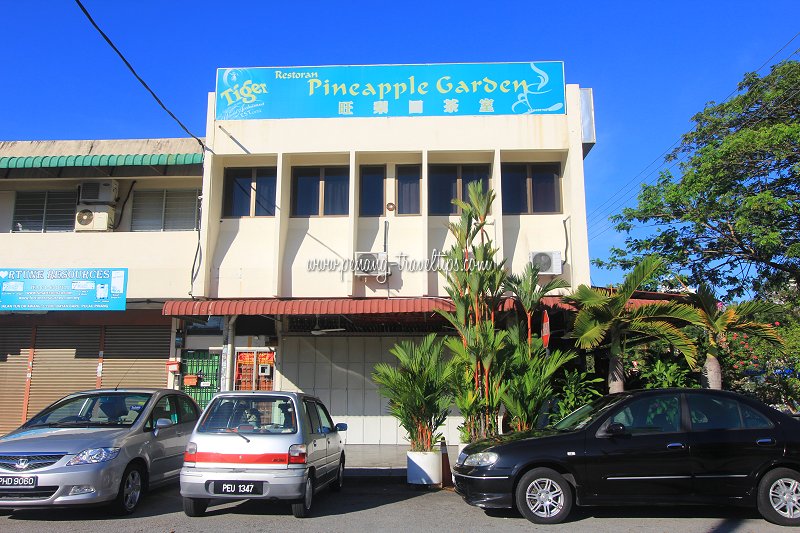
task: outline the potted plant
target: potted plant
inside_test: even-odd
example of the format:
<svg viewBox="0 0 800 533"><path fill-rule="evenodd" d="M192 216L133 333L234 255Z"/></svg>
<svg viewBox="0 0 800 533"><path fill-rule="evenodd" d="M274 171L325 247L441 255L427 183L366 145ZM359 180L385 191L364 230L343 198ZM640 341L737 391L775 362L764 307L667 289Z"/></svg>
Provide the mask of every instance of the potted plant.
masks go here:
<svg viewBox="0 0 800 533"><path fill-rule="evenodd" d="M437 432L447 417L452 401L451 387L453 368L452 362L444 357L443 342L432 333L417 343L408 341L400 342L390 351L397 359L397 366L379 362L375 367L372 378L378 384L380 394L389 400L388 407L390 414L396 418L408 435L411 449L407 454L407 481L412 484L437 485L442 483L442 458L437 446L440 436Z"/></svg>

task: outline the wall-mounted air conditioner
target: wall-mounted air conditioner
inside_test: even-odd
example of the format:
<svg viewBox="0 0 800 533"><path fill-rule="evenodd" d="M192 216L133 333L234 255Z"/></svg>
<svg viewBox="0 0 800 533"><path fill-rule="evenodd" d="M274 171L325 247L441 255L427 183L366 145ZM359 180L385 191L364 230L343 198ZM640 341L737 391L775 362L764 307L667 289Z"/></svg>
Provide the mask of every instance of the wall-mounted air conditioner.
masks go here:
<svg viewBox="0 0 800 533"><path fill-rule="evenodd" d="M113 229L115 218L115 208L107 205L79 205L77 210L74 229L77 231L109 231Z"/></svg>
<svg viewBox="0 0 800 533"><path fill-rule="evenodd" d="M538 252L530 252L530 261L534 266L538 268L540 274L547 275L558 275L562 274L562 264L560 251L548 251Z"/></svg>
<svg viewBox="0 0 800 533"><path fill-rule="evenodd" d="M388 256L387 252L356 252L355 256L354 275L364 277L380 277L385 276L389 273Z"/></svg>
<svg viewBox="0 0 800 533"><path fill-rule="evenodd" d="M79 198L78 203L88 205L111 205L116 202L118 195L118 182L115 180L96 180L92 181L85 181L80 184L79 189Z"/></svg>

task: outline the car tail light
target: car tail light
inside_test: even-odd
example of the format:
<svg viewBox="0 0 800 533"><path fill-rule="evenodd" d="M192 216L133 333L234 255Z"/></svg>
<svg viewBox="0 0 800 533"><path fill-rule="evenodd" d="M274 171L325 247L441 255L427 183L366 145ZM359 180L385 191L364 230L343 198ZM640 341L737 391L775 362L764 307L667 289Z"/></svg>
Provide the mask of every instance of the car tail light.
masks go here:
<svg viewBox="0 0 800 533"><path fill-rule="evenodd" d="M185 448L184 457L184 462L189 463L196 463L197 444L193 442L189 442Z"/></svg>
<svg viewBox="0 0 800 533"><path fill-rule="evenodd" d="M295 444L290 446L288 456L288 464L305 464L307 461L307 448L305 444Z"/></svg>

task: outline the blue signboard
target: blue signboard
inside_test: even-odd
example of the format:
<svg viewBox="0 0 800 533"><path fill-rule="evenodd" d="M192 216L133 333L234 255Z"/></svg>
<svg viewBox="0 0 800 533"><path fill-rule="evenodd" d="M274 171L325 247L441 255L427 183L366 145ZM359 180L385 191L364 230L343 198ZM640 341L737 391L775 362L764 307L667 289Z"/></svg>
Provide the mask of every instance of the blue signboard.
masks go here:
<svg viewBox="0 0 800 533"><path fill-rule="evenodd" d="M566 113L563 62L532 62L526 63L451 64L239 68L219 69L217 74L216 105L216 120L304 118L387 117L473 115L560 114Z"/></svg>
<svg viewBox="0 0 800 533"><path fill-rule="evenodd" d="M0 268L0 311L120 311L126 309L127 268L50 268L32 269Z"/></svg>

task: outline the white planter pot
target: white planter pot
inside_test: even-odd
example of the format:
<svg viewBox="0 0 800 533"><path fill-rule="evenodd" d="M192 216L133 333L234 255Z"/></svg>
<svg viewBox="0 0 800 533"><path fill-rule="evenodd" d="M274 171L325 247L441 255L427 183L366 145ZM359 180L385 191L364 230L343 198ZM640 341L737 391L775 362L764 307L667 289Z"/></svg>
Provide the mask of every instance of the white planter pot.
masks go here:
<svg viewBox="0 0 800 533"><path fill-rule="evenodd" d="M439 451L431 452L413 452L409 451L407 454L407 483L412 484L439 485L442 483L442 457Z"/></svg>

